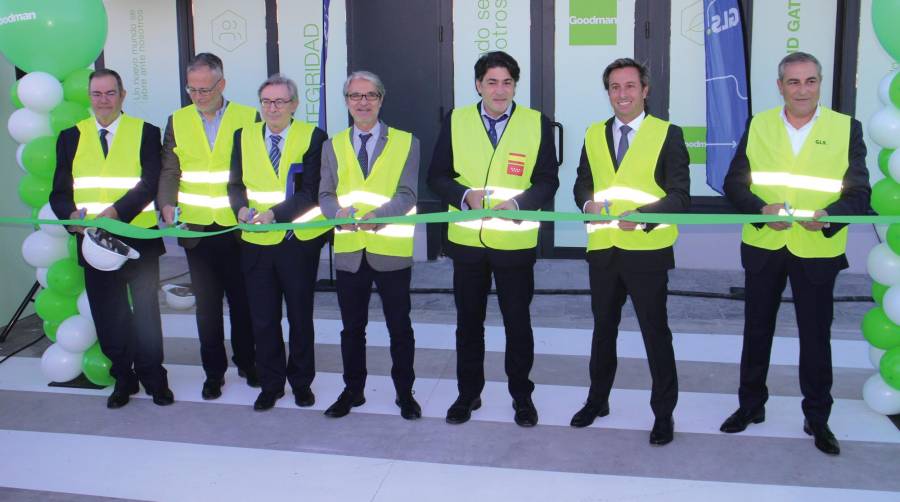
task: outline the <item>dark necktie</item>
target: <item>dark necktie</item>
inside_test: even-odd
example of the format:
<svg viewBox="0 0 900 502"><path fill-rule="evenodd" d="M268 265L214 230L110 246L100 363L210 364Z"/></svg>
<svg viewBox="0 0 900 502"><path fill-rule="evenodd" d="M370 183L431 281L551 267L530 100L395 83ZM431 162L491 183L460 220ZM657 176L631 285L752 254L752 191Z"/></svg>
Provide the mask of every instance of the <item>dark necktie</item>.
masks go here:
<svg viewBox="0 0 900 502"><path fill-rule="evenodd" d="M269 156L270 160L275 172L276 176L279 174L279 164L281 156L281 151L278 145L282 138L281 136L277 135L270 135L271 147L269 152Z"/></svg>
<svg viewBox="0 0 900 502"><path fill-rule="evenodd" d="M498 137L496 128L496 124L505 120L509 117L504 113L500 118L494 119L486 115L483 115L489 124L488 133L489 139L495 148L498 142Z"/></svg>
<svg viewBox="0 0 900 502"><path fill-rule="evenodd" d="M369 161L368 154L366 146L368 140L373 136L370 132L366 134L359 134L360 144L360 148L358 154L358 161L362 170L364 177L368 177L369 167Z"/></svg>
<svg viewBox="0 0 900 502"><path fill-rule="evenodd" d="M109 148L107 138L109 132L106 128L101 128L99 132L100 139L100 143L101 147L104 157L107 157Z"/></svg>
<svg viewBox="0 0 900 502"><path fill-rule="evenodd" d="M620 126L621 135L618 147L616 158L616 162L617 166L621 166L622 161L629 147L628 135L632 128L627 125Z"/></svg>

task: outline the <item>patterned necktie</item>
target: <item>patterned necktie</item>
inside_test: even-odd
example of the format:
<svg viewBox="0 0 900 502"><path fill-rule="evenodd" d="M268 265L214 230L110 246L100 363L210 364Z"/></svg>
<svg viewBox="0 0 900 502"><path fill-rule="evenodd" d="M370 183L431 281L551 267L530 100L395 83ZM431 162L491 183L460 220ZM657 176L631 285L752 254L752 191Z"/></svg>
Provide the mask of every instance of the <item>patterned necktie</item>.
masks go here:
<svg viewBox="0 0 900 502"><path fill-rule="evenodd" d="M276 176L279 174L279 164L281 156L281 151L278 145L281 141L282 137L278 135L270 135L271 147L269 152L269 156L270 160L275 172Z"/></svg>
<svg viewBox="0 0 900 502"><path fill-rule="evenodd" d="M101 128L99 132L100 138L100 143L101 147L104 157L107 157L109 148L107 138L109 132L106 128Z"/></svg>
<svg viewBox="0 0 900 502"><path fill-rule="evenodd" d="M629 147L628 135L632 128L627 125L620 126L621 136L619 143L616 158L616 162L617 166L621 166L622 161Z"/></svg>
<svg viewBox="0 0 900 502"><path fill-rule="evenodd" d="M373 136L370 132L366 134L360 134L359 136L361 145L358 154L358 160L363 173L365 178L368 176L369 168L369 163L368 152L366 146L368 140Z"/></svg>
<svg viewBox="0 0 900 502"><path fill-rule="evenodd" d="M504 113L500 118L494 119L486 115L483 116L487 119L489 124L488 135L491 142L495 148L498 142L498 137L496 129L496 124L505 120L509 117Z"/></svg>

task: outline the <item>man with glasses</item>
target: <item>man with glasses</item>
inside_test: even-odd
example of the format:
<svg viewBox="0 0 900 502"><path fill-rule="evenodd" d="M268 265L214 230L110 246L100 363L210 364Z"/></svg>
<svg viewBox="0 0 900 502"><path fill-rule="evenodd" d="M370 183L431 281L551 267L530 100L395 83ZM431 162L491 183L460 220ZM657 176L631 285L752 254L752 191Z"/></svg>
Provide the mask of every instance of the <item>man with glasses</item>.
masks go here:
<svg viewBox="0 0 900 502"><path fill-rule="evenodd" d="M217 231L237 224L227 197L227 184L230 167L232 144L235 131L256 121L257 112L254 108L226 100L222 95L226 84L221 59L210 53L200 53L193 58L186 68L187 92L193 103L173 113L168 119L163 142L161 174L157 199L163 221L168 225L184 223L187 229L201 231ZM224 340L223 297L228 299L231 330L232 359L250 387L258 387L252 327L243 276L232 272L240 262L239 236L233 232L202 238L179 238L178 242L185 250L196 302L196 320L200 343L201 360L206 377L201 390L202 398L208 400L220 398L228 363Z"/></svg>
<svg viewBox="0 0 900 502"><path fill-rule="evenodd" d="M374 217L389 217L415 213L419 157L419 141L409 133L389 126L378 119L385 92L383 83L378 76L366 71L356 71L349 76L343 86L346 105L353 119L353 125L324 144L322 160L322 178L319 196L323 214L329 218L356 218L360 223L335 229L334 241L337 294L342 317L341 348L345 389L324 414L335 418L347 415L353 407L363 405L366 376L366 329L372 284L377 285L390 338L391 372L401 416L407 420L421 418L421 410L413 395L415 342L410 317L410 290L414 225L402 224L371 224L363 222Z"/></svg>
<svg viewBox="0 0 900 502"><path fill-rule="evenodd" d="M315 375L313 310L315 285L320 255L329 227L242 233L241 265L246 282L256 349L256 364L262 389L253 406L256 411L269 410L284 394L285 381L290 382L297 406L308 407L314 405L315 397L310 387ZM240 223L260 224L323 221L318 205L321 148L327 137L325 132L305 122L292 120L299 103L295 81L276 73L262 83L258 91L262 121L235 131L228 192L231 207ZM283 301L286 306L289 325L289 350L286 362L281 323Z"/></svg>
<svg viewBox="0 0 900 502"><path fill-rule="evenodd" d="M61 132L57 142L57 162L50 199L51 208L59 219L110 218L145 228L155 228L157 219L153 204L157 189L160 167L160 132L157 127L121 112L126 93L119 74L108 68L93 71L89 78L90 101L94 115ZM91 312L101 350L111 361L110 373L116 382L112 393L106 401L109 409L122 408L139 389L139 381L157 405L164 406L174 403L174 396L168 385L167 374L163 366L163 341L158 299L159 256L166 252L161 238L143 239L121 237L122 241L140 252L140 258L128 260L119 270L103 271L94 268L83 259L81 248L83 227L73 226L68 229L76 235L79 264L84 268L85 285Z"/></svg>

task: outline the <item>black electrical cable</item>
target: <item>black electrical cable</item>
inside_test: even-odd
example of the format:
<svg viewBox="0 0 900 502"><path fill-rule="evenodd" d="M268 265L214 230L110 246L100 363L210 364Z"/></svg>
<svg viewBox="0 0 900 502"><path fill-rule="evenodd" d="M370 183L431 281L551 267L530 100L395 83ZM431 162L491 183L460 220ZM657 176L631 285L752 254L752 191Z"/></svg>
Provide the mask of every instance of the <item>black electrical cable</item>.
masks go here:
<svg viewBox="0 0 900 502"><path fill-rule="evenodd" d="M4 362L17 354L34 345L43 339L44 335L42 333L39 337L9 354L2 359L0 359L0 364L4 363Z"/></svg>

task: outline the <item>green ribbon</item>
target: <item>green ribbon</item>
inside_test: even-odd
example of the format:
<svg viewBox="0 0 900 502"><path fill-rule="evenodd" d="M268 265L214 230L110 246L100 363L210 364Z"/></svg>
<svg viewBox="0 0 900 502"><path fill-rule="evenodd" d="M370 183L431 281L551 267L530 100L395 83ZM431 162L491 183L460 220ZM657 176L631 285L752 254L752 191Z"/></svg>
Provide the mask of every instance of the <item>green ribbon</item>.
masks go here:
<svg viewBox="0 0 900 502"><path fill-rule="evenodd" d="M513 220L555 222L583 222L620 220L643 223L690 225L714 225L755 223L812 221L809 217L751 214L642 213L632 213L625 217L567 212L509 210L505 211L484 209L476 210L430 213L391 217L372 218L364 221L368 224L411 224L461 222L501 216ZM244 224L216 231L198 231L172 227L160 229L148 229L105 218L88 220L50 220L31 218L0 217L0 225L26 225L30 226L56 224L102 228L114 234L131 238L148 239L164 236L193 238L217 235L237 230L254 232L319 228L360 223L358 219L344 218L302 223ZM823 222L853 224L889 224L900 223L900 215L867 215L863 216L828 216L817 220Z"/></svg>

